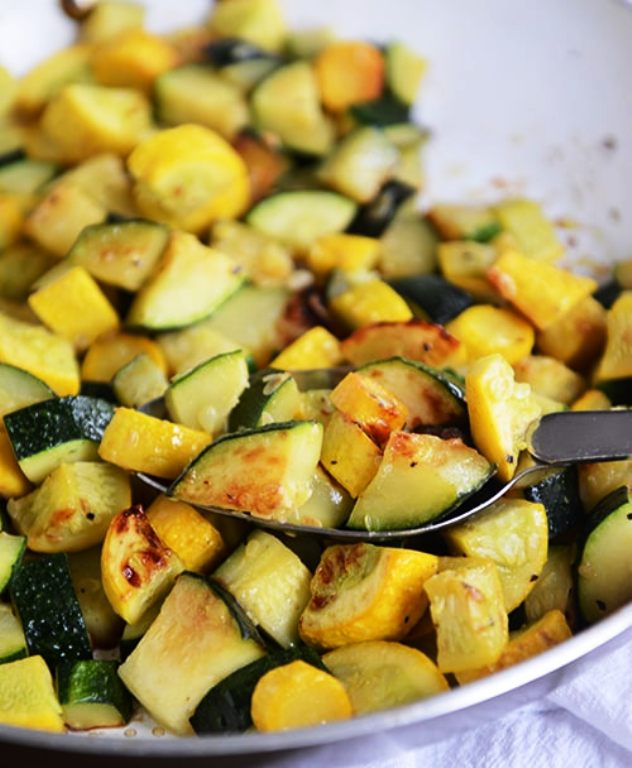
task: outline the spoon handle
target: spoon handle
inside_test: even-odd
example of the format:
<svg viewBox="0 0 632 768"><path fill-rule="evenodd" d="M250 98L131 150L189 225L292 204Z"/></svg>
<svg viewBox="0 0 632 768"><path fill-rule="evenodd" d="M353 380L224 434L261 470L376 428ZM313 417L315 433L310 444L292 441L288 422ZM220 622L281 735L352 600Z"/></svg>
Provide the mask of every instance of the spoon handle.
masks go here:
<svg viewBox="0 0 632 768"><path fill-rule="evenodd" d="M528 437L528 450L535 459L546 464L558 464L620 460L632 458L632 410L613 410L609 411L563 411L545 415L537 423Z"/></svg>

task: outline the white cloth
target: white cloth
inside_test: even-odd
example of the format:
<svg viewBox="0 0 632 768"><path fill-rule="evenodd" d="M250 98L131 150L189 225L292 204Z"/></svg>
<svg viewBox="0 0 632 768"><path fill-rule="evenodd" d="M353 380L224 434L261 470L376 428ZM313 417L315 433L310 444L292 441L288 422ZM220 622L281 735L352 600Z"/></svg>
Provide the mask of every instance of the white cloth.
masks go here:
<svg viewBox="0 0 632 768"><path fill-rule="evenodd" d="M419 746L407 744L397 732L380 734L360 741L355 740L351 746L340 743L275 757L256 763L262 768L351 768L632 768L632 645L622 647L599 659L579 675L572 676L546 698L509 713L503 717L440 742Z"/></svg>

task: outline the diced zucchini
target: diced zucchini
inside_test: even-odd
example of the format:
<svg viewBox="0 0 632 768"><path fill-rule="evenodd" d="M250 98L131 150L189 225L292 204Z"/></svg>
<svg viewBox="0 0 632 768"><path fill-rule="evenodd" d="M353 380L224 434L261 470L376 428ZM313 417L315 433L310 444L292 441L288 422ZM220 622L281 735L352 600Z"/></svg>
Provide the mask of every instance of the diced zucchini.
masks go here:
<svg viewBox="0 0 632 768"><path fill-rule="evenodd" d="M347 527L368 530L385 530L415 527L435 518L449 510L480 488L492 474L493 468L484 457L457 438L443 440L432 435L397 432L391 434L385 448L382 460L375 476L359 496L347 522Z"/></svg>
<svg viewBox="0 0 632 768"><path fill-rule="evenodd" d="M138 644L159 613L162 604L160 601L153 604L137 622L125 624L119 645L120 657L122 662L126 659Z"/></svg>
<svg viewBox="0 0 632 768"><path fill-rule="evenodd" d="M326 155L331 149L334 138L334 132L332 124L321 108L316 75L308 62L298 61L275 70L258 85L252 94L251 105L255 122L259 129L277 134L283 143L293 150L312 155Z"/></svg>
<svg viewBox="0 0 632 768"><path fill-rule="evenodd" d="M311 574L298 557L278 539L263 531L255 531L248 538L213 574L213 578L225 587L236 599L257 625L283 647L287 648L298 643L298 620L310 597L309 585Z"/></svg>
<svg viewBox="0 0 632 768"><path fill-rule="evenodd" d="M68 255L69 262L82 266L94 277L100 281L123 288L129 291L138 291L153 271L167 244L169 233L166 227L152 222L140 220L130 220L116 223L96 224L83 229Z"/></svg>
<svg viewBox="0 0 632 768"><path fill-rule="evenodd" d="M427 64L425 60L419 56L405 44L401 42L392 42L387 46L385 55L386 59L386 76L388 85L392 93L404 104L411 105L415 102L420 83L426 69Z"/></svg>
<svg viewBox="0 0 632 768"><path fill-rule="evenodd" d="M67 662L60 665L57 670L57 689L64 720L67 726L75 730L84 730L107 727L119 727L128 722L132 713L132 698L117 675L118 661L90 660Z"/></svg>
<svg viewBox="0 0 632 768"><path fill-rule="evenodd" d="M289 30L286 40L286 48L291 57L302 59L308 59L312 58L322 51L326 46L333 42L335 38L335 34L331 27L327 26L321 26L317 27L311 27Z"/></svg>
<svg viewBox="0 0 632 768"><path fill-rule="evenodd" d="M519 250L527 256L552 263L557 260L563 255L564 249L554 230L552 223L545 217L541 208L535 201L524 199L506 200L495 206L495 212L503 231L513 237Z"/></svg>
<svg viewBox="0 0 632 768"><path fill-rule="evenodd" d="M237 404L240 396L248 384L248 368L245 353L239 349L212 358L193 369L173 379L165 394L165 403L171 418L175 421L191 428L206 431L213 435L225 430L228 415Z"/></svg>
<svg viewBox="0 0 632 768"><path fill-rule="evenodd" d="M413 307L413 311L418 308L429 320L443 326L474 303L472 295L436 274L418 274L408 276L399 276L389 280L390 285L396 289Z"/></svg>
<svg viewBox="0 0 632 768"><path fill-rule="evenodd" d="M295 379L287 372L271 370L263 370L253 376L248 386L241 394L239 401L230 414L228 425L230 431L253 428L267 425L272 423L289 421L297 417L300 406L300 394Z"/></svg>
<svg viewBox="0 0 632 768"><path fill-rule="evenodd" d="M330 475L318 467L312 480L312 494L306 503L297 509L294 516L288 515L288 522L319 527L335 528L344 524L350 513L353 502L351 497L342 486L337 483Z"/></svg>
<svg viewBox="0 0 632 768"><path fill-rule="evenodd" d="M627 460L581 464L578 468L580 497L585 511L590 512L608 495L621 486L628 486L632 491L632 458Z"/></svg>
<svg viewBox="0 0 632 768"><path fill-rule="evenodd" d="M23 626L30 656L39 654L53 667L62 661L88 659L93 655L85 623L72 583L66 554L54 554L23 562L13 575L10 586L11 599Z"/></svg>
<svg viewBox="0 0 632 768"><path fill-rule="evenodd" d="M35 193L55 176L58 170L55 164L42 160L23 158L12 163L4 164L0 168L0 193L7 193L28 196Z"/></svg>
<svg viewBox="0 0 632 768"><path fill-rule="evenodd" d="M225 435L206 448L174 482L169 490L170 495L191 503L225 508L250 513L257 516L283 520L289 511L303 504L311 495L311 480L319 459L322 440L322 426L317 422L302 421L281 423Z"/></svg>
<svg viewBox="0 0 632 768"><path fill-rule="evenodd" d="M112 385L118 401L123 405L130 407L139 407L163 395L168 386L168 381L162 369L146 353L141 353L117 371L112 381Z"/></svg>
<svg viewBox="0 0 632 768"><path fill-rule="evenodd" d="M417 649L408 647L399 643L376 640L347 645L328 652L323 657L323 661L332 674L343 682L349 694L355 715L365 714L407 704L449 690L449 686L444 676L427 656Z"/></svg>
<svg viewBox="0 0 632 768"><path fill-rule="evenodd" d="M277 193L261 201L248 213L247 221L257 230L298 250L306 250L320 237L342 231L349 225L356 211L356 205L351 199L330 191L318 190L304 190Z"/></svg>
<svg viewBox="0 0 632 768"><path fill-rule="evenodd" d="M138 212L132 196L132 182L122 158L112 153L104 153L87 159L71 169L66 171L63 178L87 193L108 212L108 221L115 224L117 220L138 220Z"/></svg>
<svg viewBox="0 0 632 768"><path fill-rule="evenodd" d="M50 255L38 247L32 244L18 242L0 252L0 295L4 298L23 302L27 297L33 284L53 266L54 260Z"/></svg>
<svg viewBox="0 0 632 768"><path fill-rule="evenodd" d="M0 665L26 657L28 652L26 641L23 629L19 619L8 604L0 604Z"/></svg>
<svg viewBox="0 0 632 768"><path fill-rule="evenodd" d="M98 445L113 414L112 405L104 400L80 396L51 399L28 406L5 416L5 426L21 469L32 482L40 482L54 469L63 463L93 460L97 458Z"/></svg>
<svg viewBox="0 0 632 768"><path fill-rule="evenodd" d="M169 371L177 375L187 372L209 359L218 355L241 349L241 345L236 341L210 327L210 321L216 318L211 318L183 329L169 333L161 334L157 337L159 348L164 355ZM249 356L249 367L253 367L254 363Z"/></svg>
<svg viewBox="0 0 632 768"><path fill-rule="evenodd" d="M263 650L254 640L243 637L238 624L232 617L228 608L204 579L190 574L182 574L163 604L159 614L134 650L118 670L122 680L132 693L158 721L176 733L183 734L192 732L189 720L204 695L225 677L263 655Z"/></svg>
<svg viewBox="0 0 632 768"><path fill-rule="evenodd" d="M427 220L415 212L414 214L400 215L391 222L380 239L380 251L379 268L381 273L393 286L396 279L400 283L406 280L412 281L417 280L423 284L423 278L437 277L428 273L435 269L437 261L437 236ZM415 296L410 296L394 286L405 298L410 299L424 309L423 304L415 301ZM430 319L436 322L445 322L434 317L429 313ZM441 301L441 294L437 294L435 301ZM443 292L448 293L445 287Z"/></svg>
<svg viewBox="0 0 632 768"><path fill-rule="evenodd" d="M6 363L0 363L0 418L6 414L33 404L54 398L54 394L46 383L27 371Z"/></svg>
<svg viewBox="0 0 632 768"><path fill-rule="evenodd" d="M432 207L428 213L429 219L439 233L442 239L450 241L472 240L481 243L486 243L493 239L502 230L496 214L491 207L476 205L439 204Z"/></svg>
<svg viewBox="0 0 632 768"><path fill-rule="evenodd" d="M427 606L423 585L437 570L438 558L433 555L402 548L379 547L366 543L349 545L332 545L324 551L311 583L311 599L301 617L299 627L301 637L310 644L322 648L336 648L351 643L373 640L401 639L422 615Z"/></svg>
<svg viewBox="0 0 632 768"><path fill-rule="evenodd" d="M523 494L527 500L542 504L546 511L548 522L549 538L554 539L571 530L581 522L583 517L583 512L578 490L578 480L576 467L568 467L547 473L526 485L523 489Z"/></svg>
<svg viewBox="0 0 632 768"><path fill-rule="evenodd" d="M382 236L393 221L403 203L415 194L415 189L411 186L400 181L394 179L386 182L372 200L360 207L352 221L348 225L347 232L364 236L378 238Z"/></svg>
<svg viewBox="0 0 632 768"><path fill-rule="evenodd" d="M41 655L34 655L24 659L20 659L0 666L0 724L54 732L63 732L64 724L61 714L61 708L55 692L52 675Z"/></svg>
<svg viewBox="0 0 632 768"><path fill-rule="evenodd" d="M377 98L352 105L350 109L350 113L357 122L363 125L368 125L383 128L407 122L411 119L410 107L399 100L389 93L385 94Z"/></svg>
<svg viewBox="0 0 632 768"><path fill-rule="evenodd" d="M3 593L9 585L14 572L20 566L26 547L26 541L25 537L21 536L12 535L4 531L0 532L0 593Z"/></svg>
<svg viewBox="0 0 632 768"><path fill-rule="evenodd" d="M118 332L96 340L89 348L83 360L81 371L83 381L110 383L117 372L139 354L147 354L166 374L167 364L161 349L155 341L145 336Z"/></svg>
<svg viewBox="0 0 632 768"><path fill-rule="evenodd" d="M524 606L526 619L530 623L536 622L549 612L553 610L559 610L569 618L575 610L574 577L573 567L577 550L574 544L568 545L564 544L551 546L548 553L548 557L541 574L525 601Z"/></svg>

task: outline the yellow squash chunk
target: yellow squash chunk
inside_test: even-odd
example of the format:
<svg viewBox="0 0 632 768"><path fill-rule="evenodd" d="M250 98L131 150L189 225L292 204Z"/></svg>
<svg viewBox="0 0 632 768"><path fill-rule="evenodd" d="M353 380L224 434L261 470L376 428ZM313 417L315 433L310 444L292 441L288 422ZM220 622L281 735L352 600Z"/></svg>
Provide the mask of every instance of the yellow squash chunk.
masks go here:
<svg viewBox="0 0 632 768"><path fill-rule="evenodd" d="M18 240L24 221L24 216L21 204L17 197L8 194L0 193L0 250L6 249Z"/></svg>
<svg viewBox="0 0 632 768"><path fill-rule="evenodd" d="M581 463L578 468L580 497L585 510L589 512L607 495L621 486L626 486L632 489L632 458L627 460L593 463Z"/></svg>
<svg viewBox="0 0 632 768"><path fill-rule="evenodd" d="M336 545L328 547L322 556L311 583L311 599L302 615L299 625L300 636L308 643L321 648L331 649L352 643L370 640L401 640L419 619L428 605L424 590L425 583L437 572L438 560L436 556L412 550L383 547L362 543L349 545Z"/></svg>
<svg viewBox="0 0 632 768"><path fill-rule="evenodd" d="M582 411L603 410L607 410L611 408L612 404L610 400L601 390L593 389L587 389L571 406L571 410Z"/></svg>
<svg viewBox="0 0 632 768"><path fill-rule="evenodd" d="M563 247L556 234L552 224L545 216L541 208L536 202L526 199L505 200L495 207L495 213L502 228L503 232L511 235L520 251L529 257L548 262L556 262L563 254Z"/></svg>
<svg viewBox="0 0 632 768"><path fill-rule="evenodd" d="M442 203L433 205L428 212L428 218L444 240L473 242L489 239L490 234L498 231L499 223L494 210L488 206L472 204L456 204Z"/></svg>
<svg viewBox="0 0 632 768"><path fill-rule="evenodd" d="M377 239L363 236L341 233L336 233L321 237L310 247L306 255L307 264L312 272L317 276L322 278L334 269L338 269L344 272L367 271L374 268L379 258L380 252L380 243Z"/></svg>
<svg viewBox="0 0 632 768"><path fill-rule="evenodd" d="M392 394L376 380L351 371L333 390L330 395L330 401L342 414L356 423L378 444L384 444L392 431L402 429L408 418L408 409L396 396Z"/></svg>
<svg viewBox="0 0 632 768"><path fill-rule="evenodd" d="M512 636L498 660L493 664L477 669L463 672L456 675L458 681L461 685L481 678L531 658L561 643L570 638L572 634L563 613L558 610L552 610L547 613L537 622Z"/></svg>
<svg viewBox="0 0 632 768"><path fill-rule="evenodd" d="M8 363L31 373L42 380L51 387L56 394L61 396L78 394L80 386L79 370L72 346L68 341L50 332L42 326L34 325L0 314L0 362Z"/></svg>
<svg viewBox="0 0 632 768"><path fill-rule="evenodd" d="M330 304L332 310L349 328L353 329L379 322L405 322L412 319L413 315L407 304L395 290L382 280L374 279L359 284L347 290L331 299Z"/></svg>
<svg viewBox="0 0 632 768"><path fill-rule="evenodd" d="M67 86L49 103L42 117L41 126L45 135L55 143L64 160L71 162L81 161L103 152L111 152L123 156L128 154L151 128L150 106L146 98L138 91L131 89L79 84Z"/></svg>
<svg viewBox="0 0 632 768"><path fill-rule="evenodd" d="M18 497L28 493L31 487L28 480L20 468L15 457L10 441L4 429L0 429L0 495L4 498Z"/></svg>
<svg viewBox="0 0 632 768"><path fill-rule="evenodd" d="M500 499L482 515L447 530L445 536L452 547L460 554L472 557L488 558L496 564L503 591L505 608L508 613L521 604L532 590L546 563L548 546L548 528L546 512L541 504L516 498Z"/></svg>
<svg viewBox="0 0 632 768"><path fill-rule="evenodd" d="M513 364L530 354L534 344L535 334L531 325L512 310L484 304L469 307L446 325L447 331L462 342L467 351L467 355L470 361L495 353L501 354L508 362Z"/></svg>
<svg viewBox="0 0 632 768"><path fill-rule="evenodd" d="M321 461L325 469L355 498L362 492L376 474L381 460L381 453L378 447L359 426L339 412L334 412L328 420L324 431Z"/></svg>
<svg viewBox="0 0 632 768"><path fill-rule="evenodd" d="M134 88L150 94L155 78L177 65L178 59L177 52L166 40L140 29L134 29L125 32L96 47L92 60L92 66L95 78L101 85Z"/></svg>
<svg viewBox="0 0 632 768"><path fill-rule="evenodd" d="M512 249L506 249L487 272L487 277L503 298L512 304L530 320L540 331L558 321L578 303L594 292L597 287L596 281L591 278L577 275L543 261L538 261Z"/></svg>
<svg viewBox="0 0 632 768"><path fill-rule="evenodd" d="M60 258L66 255L83 228L89 225L102 222L107 217L107 210L86 191L72 182L62 181L54 186L36 207L31 212L25 221L24 232L45 249Z"/></svg>
<svg viewBox="0 0 632 768"><path fill-rule="evenodd" d="M0 65L0 117L4 119L11 110L17 92L18 82L8 70L4 67ZM3 151L3 146L0 151Z"/></svg>
<svg viewBox="0 0 632 768"><path fill-rule="evenodd" d="M569 368L557 359L543 355L527 356L513 365L516 381L528 383L535 394L569 406L587 388L583 377Z"/></svg>
<svg viewBox="0 0 632 768"><path fill-rule="evenodd" d="M449 686L444 676L433 662L421 651L395 642L381 641L368 641L344 646L329 652L323 656L323 661L332 674L343 683L349 695L355 716L406 704L449 690Z"/></svg>
<svg viewBox="0 0 632 768"><path fill-rule="evenodd" d="M117 329L119 322L118 315L97 283L83 267L75 267L41 288L29 297L29 304L40 320L54 332L70 341L77 350L84 350L101 334Z"/></svg>
<svg viewBox="0 0 632 768"><path fill-rule="evenodd" d="M493 301L499 296L487 279L487 270L495 263L497 256L497 251L493 245L465 240L457 240L452 242L440 243L437 250L437 257L442 274L451 283L469 292L480 301Z"/></svg>
<svg viewBox="0 0 632 768"><path fill-rule="evenodd" d="M300 370L332 367L342 362L342 355L339 342L331 333L321 326L316 326L307 331L289 345L269 363L270 367L286 370Z"/></svg>
<svg viewBox="0 0 632 768"><path fill-rule="evenodd" d="M595 381L603 381L624 378L632 376L632 289L623 292L612 306L607 315L607 341L605 349L595 373Z"/></svg>
<svg viewBox="0 0 632 768"><path fill-rule="evenodd" d="M525 619L529 623L535 623L551 610L561 611L566 617L572 617L576 609L574 592L576 575L575 571L576 551L576 544L556 544L549 548L547 560L540 576L525 601L524 606Z"/></svg>
<svg viewBox="0 0 632 768"><path fill-rule="evenodd" d="M421 362L435 368L454 367L462 366L466 359L466 346L439 325L417 319L413 319L407 322L383 322L359 328L340 343L344 357L356 366L394 356L398 356Z"/></svg>
<svg viewBox="0 0 632 768"><path fill-rule="evenodd" d="M183 502L171 499L163 495L159 495L148 508L146 514L151 525L165 545L174 552L182 562L186 570L203 573L213 567L226 551L221 534L213 524L191 506Z"/></svg>
<svg viewBox="0 0 632 768"><path fill-rule="evenodd" d="M56 732L64 732L64 726L61 707L57 698L51 673L44 659L38 655L0 665L0 723L10 726Z"/></svg>
<svg viewBox="0 0 632 768"><path fill-rule="evenodd" d="M555 358L572 368L583 369L594 361L602 351L606 340L606 310L594 297L588 296L576 304L558 320L536 334L536 344L541 353Z"/></svg>
<svg viewBox="0 0 632 768"><path fill-rule="evenodd" d="M253 692L251 704L251 716L256 729L263 732L281 731L296 728L302 728L350 718L352 714L351 702L343 684L332 675L297 659L297 661L272 669L260 678Z"/></svg>
<svg viewBox="0 0 632 768"><path fill-rule="evenodd" d="M224 5L218 3L214 5L209 21L210 30L222 37L234 37L244 39L269 51L279 51L283 46L287 32L287 28L281 8L277 0L231 0L230 4Z"/></svg>
<svg viewBox="0 0 632 768"><path fill-rule="evenodd" d="M128 168L135 181L134 194L140 211L149 218L192 232L199 232L221 218L238 218L248 206L250 193L247 167L241 157L221 136L209 129L198 125L182 125L158 133L140 143L128 157Z"/></svg>
<svg viewBox="0 0 632 768"><path fill-rule="evenodd" d="M81 371L82 378L89 381L110 382L115 374L124 366L140 354L145 354L156 364L163 373L167 373L167 365L162 350L156 342L143 336L120 333L116 333L96 340L89 348L83 360Z"/></svg>
<svg viewBox="0 0 632 768"><path fill-rule="evenodd" d="M208 433L195 430L144 414L132 409L122 407L116 409L115 413L104 433L99 449L99 456L104 460L131 471L143 472L163 478L175 478L187 465L210 442L211 437Z"/></svg>
<svg viewBox="0 0 632 768"><path fill-rule="evenodd" d="M110 523L103 544L101 556L101 565L103 588L114 611L130 624L137 622L150 607L164 596L172 586L177 576L183 569L183 565L175 553L161 541L152 527L141 507L136 506L122 511Z"/></svg>
<svg viewBox="0 0 632 768"><path fill-rule="evenodd" d="M495 564L491 561L472 558L456 558L448 560L446 568L430 578L424 586L430 601L430 611L437 635L438 667L443 672L463 672L496 663L505 647L508 640L508 618L504 607L502 587Z"/></svg>
<svg viewBox="0 0 632 768"><path fill-rule="evenodd" d="M501 355L496 354L478 359L470 368L466 376L466 395L471 431L475 445L488 460L497 466L499 479L506 481L512 478L516 470L519 454L526 446L526 431L530 424L540 416L541 409L534 397L528 384L515 382L512 368Z"/></svg>
<svg viewBox="0 0 632 768"><path fill-rule="evenodd" d="M380 96L384 85L385 71L384 59L378 47L362 41L335 41L327 46L317 57L314 65L322 102L327 109L336 112L342 112L352 105L373 100Z"/></svg>
<svg viewBox="0 0 632 768"><path fill-rule="evenodd" d="M80 29L81 39L89 43L97 44L105 42L131 30L142 28L145 15L145 8L129 0L101 0L91 9L89 14L82 22Z"/></svg>

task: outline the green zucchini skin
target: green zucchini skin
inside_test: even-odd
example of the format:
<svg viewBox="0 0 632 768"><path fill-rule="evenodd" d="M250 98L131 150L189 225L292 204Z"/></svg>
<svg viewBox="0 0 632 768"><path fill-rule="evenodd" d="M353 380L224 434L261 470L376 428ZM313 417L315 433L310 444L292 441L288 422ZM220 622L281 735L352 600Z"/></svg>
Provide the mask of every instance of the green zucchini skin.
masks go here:
<svg viewBox="0 0 632 768"><path fill-rule="evenodd" d="M392 279L388 282L403 298L421 309L429 318L432 322L443 325L451 320L474 303L473 296L466 291L450 283L438 275L432 274L419 275Z"/></svg>
<svg viewBox="0 0 632 768"><path fill-rule="evenodd" d="M543 505L546 510L550 540L554 540L581 523L584 516L578 488L577 467L569 467L558 472L553 473L526 487L523 492L526 499Z"/></svg>
<svg viewBox="0 0 632 768"><path fill-rule="evenodd" d="M298 645L285 650L276 650L261 658L234 672L211 689L200 702L190 722L196 734L229 733L243 732L253 725L250 713L252 695L258 681L264 674L276 667L290 663L296 660L302 660L324 671L328 671L316 651L304 645Z"/></svg>
<svg viewBox="0 0 632 768"><path fill-rule="evenodd" d="M11 599L22 622L30 656L39 654L53 667L64 661L88 659L92 658L92 650L84 619L72 583L66 554L59 553L24 562L14 573L10 586Z"/></svg>
<svg viewBox="0 0 632 768"><path fill-rule="evenodd" d="M122 725L130 720L133 708L132 698L117 674L118 662L112 661L90 659L78 661L65 661L57 667L56 674L58 698L66 714L66 709L75 708L77 720L70 722L66 719L70 727L79 728L86 725L80 719L79 710L83 707L88 719L91 706L100 705L111 710L112 721Z"/></svg>
<svg viewBox="0 0 632 768"><path fill-rule="evenodd" d="M603 392L610 400L613 406L632 406L632 378L628 378L614 379L598 383L597 388Z"/></svg>
<svg viewBox="0 0 632 768"><path fill-rule="evenodd" d="M26 537L13 535L7 533L3 531L0 534L0 593L4 593L10 583L13 573L20 567L26 548Z"/></svg>
<svg viewBox="0 0 632 768"><path fill-rule="evenodd" d="M410 122L410 107L403 103L392 94L387 92L377 99L352 106L350 111L354 118L361 124L382 127L401 124Z"/></svg>
<svg viewBox="0 0 632 768"><path fill-rule="evenodd" d="M392 180L385 183L373 200L359 208L355 216L347 228L347 233L362 235L375 238L380 238L394 218L401 205L417 192L413 187L397 180Z"/></svg>
<svg viewBox="0 0 632 768"><path fill-rule="evenodd" d="M262 426L261 418L269 403L279 394L281 389L285 387L291 387L293 383L287 384L293 378L286 372L276 369L268 368L257 372L251 376L249 386L243 391L237 404L230 413L228 423L228 428L231 433L240 429L251 429ZM271 385L271 377L279 376L278 385Z"/></svg>
<svg viewBox="0 0 632 768"><path fill-rule="evenodd" d="M273 59L280 62L280 58L269 53L244 39L227 37L213 41L205 46L202 51L202 54L207 61L215 67L220 68L258 59Z"/></svg>
<svg viewBox="0 0 632 768"><path fill-rule="evenodd" d="M209 577L206 581L215 595L221 599L225 604L239 628L243 640L253 640L265 649L268 645L259 630L243 608L232 594L216 579Z"/></svg>

